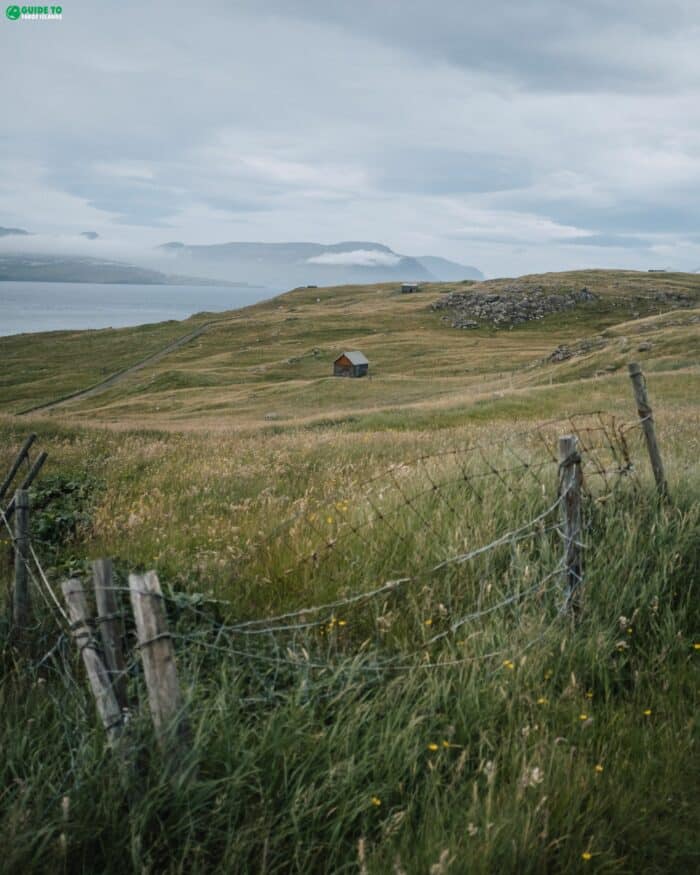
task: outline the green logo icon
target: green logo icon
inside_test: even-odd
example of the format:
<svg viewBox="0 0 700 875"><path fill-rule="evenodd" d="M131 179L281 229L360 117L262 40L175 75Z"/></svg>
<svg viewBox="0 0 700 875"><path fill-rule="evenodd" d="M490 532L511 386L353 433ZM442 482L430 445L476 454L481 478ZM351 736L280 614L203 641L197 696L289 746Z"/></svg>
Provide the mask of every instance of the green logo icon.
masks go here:
<svg viewBox="0 0 700 875"><path fill-rule="evenodd" d="M19 20L21 13L19 5L11 5L6 8L6 17L10 20Z"/></svg>

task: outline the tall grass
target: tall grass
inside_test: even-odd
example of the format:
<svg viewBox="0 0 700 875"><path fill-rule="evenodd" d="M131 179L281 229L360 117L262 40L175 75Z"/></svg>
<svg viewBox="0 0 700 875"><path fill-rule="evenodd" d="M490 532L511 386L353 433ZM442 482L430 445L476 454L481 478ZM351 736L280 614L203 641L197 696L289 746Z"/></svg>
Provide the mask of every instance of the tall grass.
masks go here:
<svg viewBox="0 0 700 875"><path fill-rule="evenodd" d="M469 563L427 574L435 563L535 517L551 501L557 471L488 482L467 496L458 465L394 471L389 481L359 486L388 461L448 448L455 436L397 437L340 451L334 436L316 435L305 446L275 438L245 447L229 460L218 437L188 476L193 444L181 436L113 436L67 435L63 464L80 466L89 441L94 475L103 478L102 496L92 509L92 523L61 548L68 563L112 545L121 575L139 565L156 564L164 584L193 739L191 753L175 768L157 753L144 704L137 706L127 730L127 759L108 751L73 647L42 613L28 649L15 648L3 627L0 702L2 872L326 872L415 873L690 872L697 858L694 755L698 612L695 588L700 570L700 487L683 438L665 445L673 478L673 504L660 504L646 478L624 480L614 492L598 488L586 502L586 581L579 621L560 615L560 596L547 585L464 626L426 648L426 641L472 610L497 606L506 594L528 591L555 568L561 550L557 534L544 524L530 540L505 545ZM325 622L309 629L252 637L217 632L223 624L341 597L406 571L412 582L380 599L317 615ZM129 679L133 703L147 701L137 667ZM226 598L228 607L194 597L196 589ZM338 544L309 564L307 557L330 539ZM501 469L507 458L494 448L487 461ZM438 493L422 490L427 481L442 484ZM535 445L519 448L531 460Z"/></svg>

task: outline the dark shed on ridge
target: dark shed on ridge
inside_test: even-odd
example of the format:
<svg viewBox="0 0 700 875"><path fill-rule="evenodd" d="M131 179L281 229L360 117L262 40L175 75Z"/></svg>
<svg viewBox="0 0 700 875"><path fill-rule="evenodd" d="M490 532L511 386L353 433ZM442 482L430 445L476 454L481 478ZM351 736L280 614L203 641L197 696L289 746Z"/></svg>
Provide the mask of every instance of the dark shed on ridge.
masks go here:
<svg viewBox="0 0 700 875"><path fill-rule="evenodd" d="M334 361L333 376L354 377L359 377L366 376L368 372L369 363L366 357L360 351L345 351Z"/></svg>

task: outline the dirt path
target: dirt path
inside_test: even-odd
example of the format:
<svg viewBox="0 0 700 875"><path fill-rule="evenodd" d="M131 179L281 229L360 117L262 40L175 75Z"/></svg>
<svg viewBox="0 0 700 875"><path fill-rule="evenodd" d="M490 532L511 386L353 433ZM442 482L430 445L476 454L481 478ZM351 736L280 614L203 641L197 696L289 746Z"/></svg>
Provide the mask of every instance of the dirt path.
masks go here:
<svg viewBox="0 0 700 875"><path fill-rule="evenodd" d="M84 389L73 392L54 400L37 405L19 412L19 416L42 410L53 409L70 401L79 400L93 396L115 385L132 374L178 350L194 340L222 321L223 320L213 320L199 326L199 327L138 362L126 368L111 375L103 380Z"/></svg>

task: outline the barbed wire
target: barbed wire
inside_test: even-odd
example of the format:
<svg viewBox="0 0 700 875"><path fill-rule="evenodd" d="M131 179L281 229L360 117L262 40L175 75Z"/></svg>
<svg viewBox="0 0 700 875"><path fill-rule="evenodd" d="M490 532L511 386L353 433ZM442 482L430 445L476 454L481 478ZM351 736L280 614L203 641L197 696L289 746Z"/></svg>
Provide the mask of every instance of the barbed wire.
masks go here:
<svg viewBox="0 0 700 875"><path fill-rule="evenodd" d="M542 594L542 585L557 576L564 570L564 564L560 562L558 566L533 585L522 592L517 592L510 595L488 608L471 612L461 617L450 625L449 629L437 634L426 642L426 647L454 633L467 623L490 614L501 608L517 602L538 591Z"/></svg>
<svg viewBox="0 0 700 875"><path fill-rule="evenodd" d="M530 437L535 434L544 439L543 429L564 423L571 424L580 419L606 415L600 410L570 415L541 422L532 427L511 433L506 437L490 440L488 444L473 440L465 444L447 449L417 455L397 463L392 463L386 468L355 484L355 489L373 486L396 469L408 468L431 460L444 459L451 456L465 456L482 450L491 452L497 447L506 447L510 449L513 442L521 438ZM282 530L288 528L306 515L307 511L302 509L275 526L257 546L261 546L267 541L273 538ZM346 493L337 492L330 496L326 496L323 505L327 507L340 502L346 497ZM544 442L553 462L558 462L557 454Z"/></svg>
<svg viewBox="0 0 700 875"><path fill-rule="evenodd" d="M375 674L381 670L407 671L417 668L436 668L488 659L511 648L502 648L496 651L452 660L405 662L413 656L425 656L427 649L437 642L453 634L467 623L484 617L498 610L525 600L537 594L542 596L558 587L558 585L545 586L560 574L564 564L560 561L554 569L523 591L512 593L489 607L470 612L456 619L447 630L432 637L411 651L379 659L377 650L365 655L370 664L360 666L363 673ZM343 654L340 663L322 662L310 655L311 650L308 639L295 650L288 646L283 655L278 650L272 655L258 651L253 652L232 644L210 643L207 639L205 630L199 629L194 633L178 634L179 640L189 643L195 643L207 650L270 665L282 663L298 668L336 671L347 660L359 656ZM217 631L217 643L223 634L235 634L236 630L229 627L219 627ZM296 632L305 631L309 627L318 623L284 627ZM280 628L254 631L281 631Z"/></svg>
<svg viewBox="0 0 700 875"><path fill-rule="evenodd" d="M336 495L317 505L303 507L248 548L247 554L236 559L237 575L241 576L248 567L254 573L256 564L265 564L265 558L273 548L278 558L285 555L291 556L276 573L284 578L305 568L318 569L323 560L334 554L342 554L344 545L352 543L352 538L362 538L367 526L381 524L396 541L408 545L415 532L405 533L394 521L405 510L417 521L422 529L434 535L435 544L442 534L420 504L434 496L446 510L456 517L461 511L450 497L450 489L461 482L470 487L478 501L484 501L485 494L476 488L477 481L495 478L503 489L512 495L519 496L522 477L529 477L545 489L542 475L551 463L558 464L558 459L544 428L566 423L582 444L584 473L601 477L607 489L611 477L622 472L633 473L624 439L613 416L607 422L601 410L552 420L516 434L539 438L547 457L544 462L526 458L513 448L514 436L494 442L488 447L479 442L434 453L425 453L374 475L353 488L352 497ZM392 505L380 504L375 494L361 490L369 484L376 485L383 479L387 480L396 499ZM454 459L459 469L459 475L439 478L429 467L429 461ZM501 446L518 464L507 467L494 465L485 452ZM336 509L351 503L357 507L353 520L341 520ZM306 544L310 533L317 543L307 548L298 543L297 528L303 520ZM471 458L478 455L484 470L467 470L465 454ZM412 467L417 471L413 484L405 485L398 476ZM381 544L375 540L363 543L364 554L380 549ZM334 529L324 530L317 521L326 517ZM612 456L610 464L598 458L603 449ZM324 576L342 575L342 571L324 568ZM595 425L585 425L585 418L594 418ZM514 484L508 481L518 475L520 479ZM424 489L418 486L421 480L427 481Z"/></svg>
<svg viewBox="0 0 700 875"><path fill-rule="evenodd" d="M426 658L429 646L450 635L451 629L432 638L410 651L379 659L377 650L342 655L339 662L321 662L311 658L309 649L302 645L300 653L287 646L285 655L277 654L273 656L259 651L254 652L230 645L211 644L200 634L178 634L173 637L188 644L196 644L209 651L273 665L282 663L297 668L311 669L328 672L348 668L375 675L382 672L407 672L415 670L444 668L487 661L497 656L514 655L514 648L510 645L479 654L474 654L456 659L431 660ZM517 598L513 595L484 611L473 612L460 618L458 628L471 621L515 602ZM521 600L539 593L543 595L557 587L542 588L543 584L557 575L562 567L558 567L520 595ZM561 609L556 612L554 619L540 636L530 640L517 654L524 652L543 638L564 614ZM412 657L422 657L416 661L408 661ZM367 660L366 664L359 662L363 657Z"/></svg>
<svg viewBox="0 0 700 875"><path fill-rule="evenodd" d="M194 614L197 618L206 620L216 633L249 636L259 636L285 632L297 632L327 626L337 612L394 592L404 585L418 582L452 564L461 564L505 544L512 544L559 529L558 523L535 532L526 531L539 523L561 503L560 499L541 515L520 528L504 534L488 545L483 545L467 553L452 557L415 575L389 580L372 589L330 602L302 608L282 614L249 620L234 624L223 624L195 605L182 601L182 594L150 593L146 594ZM130 588L126 586L110 586L103 589L129 594ZM305 617L321 613L327 614L321 619L306 622ZM286 623L297 618L303 619L301 623ZM222 600L215 600L215 604L231 604Z"/></svg>
<svg viewBox="0 0 700 875"><path fill-rule="evenodd" d="M294 665L317 669L328 668L330 664L312 659L306 646L298 653L288 649L285 655L255 652L220 641L225 636L273 636L279 633L306 634L313 630L336 622L335 613L392 593L405 585L422 579L425 572L391 579L374 588L339 599L278 614L216 627L217 643L213 644L206 638L206 630L198 630L195 639L200 646L247 659L273 664L280 661ZM578 440L582 455L594 474L601 476L607 485L611 476L634 473L623 430L613 420L606 422L600 416L598 425L583 426L572 417L567 420ZM425 527L433 533L434 527L415 506L416 499L462 480L493 477L510 493L514 491L502 474L517 471L534 478L538 485L542 483L535 472L536 466L508 445L508 450L518 463L505 472L492 464L481 448L473 447L488 470L479 474L463 472L460 477L439 484L426 465L427 458L421 456L417 460L429 482L428 489L410 495L396 475L406 465L394 466L390 469L391 482L403 501L400 507L408 507ZM433 636L414 652L424 654L426 647L448 638L467 623L484 617L510 605L518 604L536 593L544 594L559 586L545 586L561 574L563 567L561 562L535 584L508 594L492 605L468 612L454 621L449 628ZM428 573L471 560L507 543L517 543L519 539L531 536L535 527L545 521L560 505L564 496L560 495L555 502L526 523L472 550L447 558L427 569ZM457 660L417 663L421 665L437 667L471 661L475 656ZM538 428L537 433L543 440L549 455L548 461L538 467L543 468L558 460ZM377 507L369 498L374 515L373 520L383 521L388 514L386 510ZM595 451L603 448L609 453L612 465L602 464ZM416 667L414 663L399 666L392 660L380 664L406 670ZM554 530L564 537L559 524L547 527L541 526L541 535ZM308 508L293 517L292 523L308 516ZM380 665L373 654L369 670L375 671ZM501 650L479 656L486 659L499 654ZM359 527L351 526L352 534L358 534ZM442 458L450 456L452 451L438 454ZM193 640L190 634L183 636L183 640ZM400 658L404 660L412 655L403 653ZM317 534L321 534L316 526L310 526ZM308 619L324 613L324 618ZM312 556L316 560L319 554L315 550ZM450 511L457 511L450 503Z"/></svg>
<svg viewBox="0 0 700 875"><path fill-rule="evenodd" d="M416 574L392 578L373 588L344 598L279 614L228 625L221 624L222 630L250 635L259 635L284 631L292 632L324 625L326 619L309 621L305 618L323 612L338 611L389 593L408 583L413 582L425 574L425 570ZM450 564L467 561L505 542L516 542L521 537L528 538L536 534L528 531L555 509L561 501L559 497L544 513L529 521L521 528L509 531L475 550L455 555L436 564L431 571L436 571ZM534 470L543 467L525 460L512 450L518 462L518 468L497 469L489 463L489 471L468 475L472 479L491 476L502 477L503 473L521 470L537 478ZM438 484L428 471L429 488L411 496L407 495L394 476L393 480L410 506L417 496L437 491ZM584 427L572 420L571 424L578 430L582 443L584 433L608 433L606 424ZM231 601L220 599L201 599L207 603L231 607ZM597 474L620 473L619 465L609 469L599 468ZM391 511L379 510L374 519L385 519ZM452 478L441 486L459 482L460 478ZM354 525L351 532L359 534L361 530ZM297 619L304 619L303 623L287 623ZM182 594L173 598L181 604ZM399 469L404 466L393 466L392 471ZM319 532L318 527L312 526L313 531ZM284 573L288 574L292 569L286 568ZM315 550L313 554L316 559L319 554ZM400 510L402 505L390 510ZM609 433L605 442L610 443ZM564 420L552 420L560 424ZM448 455L444 451L440 456ZM206 612L200 611L202 617ZM584 450L589 449L586 443Z"/></svg>
<svg viewBox="0 0 700 875"><path fill-rule="evenodd" d="M532 512L536 492L522 487L526 479L546 493L555 483L554 472L561 469L552 434L547 432L565 423L578 442L587 498L595 497L587 479L598 477L604 486L599 500L612 494L628 476L636 474L627 436L636 429L641 437L644 419L628 424L600 411L552 420L486 445L473 440L464 446L421 454L353 485L351 497L337 495L317 506L304 497L303 507L256 542L246 559L253 574L268 566L263 580L275 577L270 558L282 566L276 573L288 578L306 564L322 576L326 586L333 582L333 569L321 568L321 559L330 554L342 555L340 548L354 537L363 539L363 559L382 549L383 541L367 537L368 527L386 528L391 538L408 546L414 555L416 537L427 537L433 553L449 549L442 541L455 533L440 515L445 511L470 530L461 488L468 488L483 508L487 499L493 512L488 521L497 527L503 514L525 507ZM562 560L532 584L516 579L514 588L496 593L494 603L483 605L484 587L482 580L472 609L458 615L447 627L409 649L393 653L384 646L361 643L359 651L349 653L327 635L323 641L329 654L338 652L336 660L319 656L320 636L347 623L336 616L385 599L382 611L386 611L387 599L406 587L485 557L508 545L519 557L522 543L533 542L531 549L537 556L552 533L566 539L559 522L549 522L567 496L559 490L556 500L524 522L468 550L453 551L446 557L406 574L393 576L370 588L311 606L227 624L205 607L234 609L233 601L182 592L150 593L198 625L183 631L179 619L170 637L175 641L213 654L225 654L251 664L259 662L279 673L283 666L313 671L359 671L364 675L441 668L489 660L512 651L510 646L450 659L449 650L431 657L431 652L439 643L454 645L456 632L499 611L520 610L527 601L562 589ZM28 556L22 556L32 582L62 630L57 641L36 666L41 669L62 649L67 638L63 626L72 627L31 542ZM355 505L355 515L342 527L328 532L315 523L325 508L351 502ZM136 655L119 672L111 672L115 680L140 673L140 661ZM523 652L545 637L563 616L563 604L542 633L525 644ZM303 553L292 539L301 523L305 525ZM261 642L256 651L237 644L237 639ZM17 541L2 509L0 514L13 544ZM510 459L506 464L493 461L494 448ZM526 447L514 447L517 437L527 435ZM125 593L130 587L115 585L106 588ZM588 514L581 536L591 528L591 518ZM505 494L510 500L502 509L498 503ZM342 564L336 573L347 577L347 570ZM283 551L293 558L291 566ZM399 516L405 511L408 523Z"/></svg>

